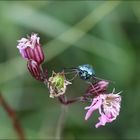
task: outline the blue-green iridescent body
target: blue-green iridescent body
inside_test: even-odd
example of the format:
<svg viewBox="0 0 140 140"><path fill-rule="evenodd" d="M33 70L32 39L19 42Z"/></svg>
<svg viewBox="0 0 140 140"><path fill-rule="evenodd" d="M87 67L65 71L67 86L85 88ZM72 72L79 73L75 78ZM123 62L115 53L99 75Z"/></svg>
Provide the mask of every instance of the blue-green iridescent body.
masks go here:
<svg viewBox="0 0 140 140"><path fill-rule="evenodd" d="M82 80L88 80L95 75L95 72L92 66L88 64L83 64L85 65L81 65L77 67L78 72L79 76Z"/></svg>

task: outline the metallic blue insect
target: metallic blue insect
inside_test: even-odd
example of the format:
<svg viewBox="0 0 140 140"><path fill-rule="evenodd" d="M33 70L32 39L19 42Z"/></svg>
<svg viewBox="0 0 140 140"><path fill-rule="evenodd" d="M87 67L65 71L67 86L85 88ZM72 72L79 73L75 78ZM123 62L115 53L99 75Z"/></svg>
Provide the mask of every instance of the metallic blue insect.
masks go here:
<svg viewBox="0 0 140 140"><path fill-rule="evenodd" d="M66 68L64 69L69 69L72 71L65 74L76 73L75 76L70 80L73 80L78 74L79 76L82 80L90 80L90 79L95 77L95 72L92 66L88 64L83 64L85 65L81 65L75 68Z"/></svg>
<svg viewBox="0 0 140 140"><path fill-rule="evenodd" d="M65 74L70 74L75 73L75 74L72 79L68 80L71 81L75 79L75 76L76 78L79 74L79 77L83 80L87 81L89 84L91 79L96 80L103 80L112 82L113 81L103 79L98 77L96 77L95 72L92 66L88 64L84 64L82 65L81 65L75 68L64 68L67 69L71 70L71 72L65 72Z"/></svg>
<svg viewBox="0 0 140 140"><path fill-rule="evenodd" d="M83 64L85 65L81 65L77 67L77 69L79 76L82 80L88 80L92 78L95 74L95 72L92 66L88 64Z"/></svg>

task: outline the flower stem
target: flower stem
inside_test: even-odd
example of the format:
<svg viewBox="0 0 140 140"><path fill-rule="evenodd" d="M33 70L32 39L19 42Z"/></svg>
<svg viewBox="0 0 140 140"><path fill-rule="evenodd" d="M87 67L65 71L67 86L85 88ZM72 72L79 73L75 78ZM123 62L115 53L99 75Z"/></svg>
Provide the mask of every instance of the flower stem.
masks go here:
<svg viewBox="0 0 140 140"><path fill-rule="evenodd" d="M80 99L78 98L73 99L69 100L66 100L64 96L59 96L58 98L61 104L66 105L76 102Z"/></svg>
<svg viewBox="0 0 140 140"><path fill-rule="evenodd" d="M64 126L66 113L67 111L67 107L69 106L61 105L61 113L58 119L57 126L56 125L56 130L55 139L60 140L62 140L62 134Z"/></svg>
<svg viewBox="0 0 140 140"><path fill-rule="evenodd" d="M89 99L85 94L84 96L73 98L75 99L71 99L67 100L65 96L59 96L58 99L59 100L61 104L66 105L73 104L71 103L79 102L90 101L90 97Z"/></svg>
<svg viewBox="0 0 140 140"><path fill-rule="evenodd" d="M7 113L10 119L12 120L13 126L19 138L19 140L25 140L25 138L23 130L17 117L16 113L8 104L3 97L1 93L0 94L0 103L4 109Z"/></svg>

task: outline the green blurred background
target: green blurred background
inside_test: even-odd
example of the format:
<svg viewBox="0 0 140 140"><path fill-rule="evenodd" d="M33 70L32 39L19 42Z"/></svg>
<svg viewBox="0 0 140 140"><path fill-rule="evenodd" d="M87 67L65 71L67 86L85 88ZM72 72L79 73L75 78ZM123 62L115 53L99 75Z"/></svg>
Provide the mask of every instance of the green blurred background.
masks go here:
<svg viewBox="0 0 140 140"><path fill-rule="evenodd" d="M140 59L140 38L140 2L102 1L12 1L0 1L0 89L7 102L17 111L19 118L24 129L25 133L27 139L51 139L58 138L59 133L58 130L62 133L62 138L65 139L77 140L82 139L133 139L140 138L140 77L139 79L140 69L139 63ZM16 47L17 41L22 37L26 37L27 33L29 35L33 32L38 33L46 57L46 61L43 65L44 68L47 67L50 75L52 70L59 72L65 67L72 67L87 63L92 64L96 72L97 76L117 82L114 84L110 84L109 91L111 92L112 88L115 87L117 92L122 91L122 103L120 115L114 122L103 127L96 129L94 125L98 120L98 114L95 113L95 115L87 121L84 120L85 112L84 107L90 104L85 103L75 103L66 108L65 116L61 110L61 106L57 100L49 98L49 94L47 88L41 83L33 79L28 72L25 61L21 57ZM18 138L13 128L12 123L2 107L0 109L0 139ZM81 95L84 91L87 85L82 81L78 79L73 82L73 85L68 88L67 96L72 97L76 97ZM64 122L63 127L58 125L58 121L63 114L63 120Z"/></svg>

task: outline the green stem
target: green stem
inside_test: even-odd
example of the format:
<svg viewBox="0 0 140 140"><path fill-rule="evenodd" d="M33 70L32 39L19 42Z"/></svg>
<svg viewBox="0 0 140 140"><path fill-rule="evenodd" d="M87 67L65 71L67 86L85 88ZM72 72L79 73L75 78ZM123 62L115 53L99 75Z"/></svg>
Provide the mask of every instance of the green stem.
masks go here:
<svg viewBox="0 0 140 140"><path fill-rule="evenodd" d="M56 125L56 130L55 139L60 140L62 140L62 135L64 126L66 113L68 108L68 106L62 104L61 107L61 113L58 119L57 126Z"/></svg>

